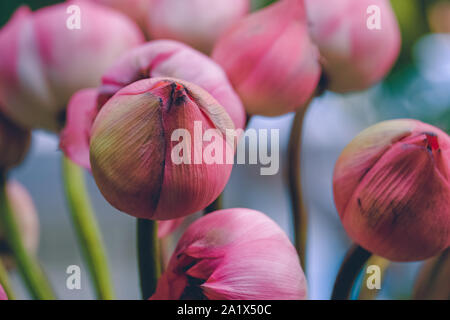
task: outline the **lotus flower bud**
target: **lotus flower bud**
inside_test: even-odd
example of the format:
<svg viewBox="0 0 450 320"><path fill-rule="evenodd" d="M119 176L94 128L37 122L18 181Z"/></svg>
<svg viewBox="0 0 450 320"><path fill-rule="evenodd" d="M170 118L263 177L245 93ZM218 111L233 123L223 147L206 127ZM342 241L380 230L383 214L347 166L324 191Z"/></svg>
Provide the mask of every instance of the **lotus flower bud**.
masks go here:
<svg viewBox="0 0 450 320"><path fill-rule="evenodd" d="M30 131L23 129L18 127L7 119L0 113L0 171L4 171L9 169L17 165L22 162L29 149L31 139L31 135Z"/></svg>
<svg viewBox="0 0 450 320"><path fill-rule="evenodd" d="M93 0L98 3L115 9L125 14L139 25L142 30L147 31L147 24L148 16L150 8L150 0L125 0L127 1L121 0Z"/></svg>
<svg viewBox="0 0 450 320"><path fill-rule="evenodd" d="M228 209L215 212L202 217L189 226L179 241L174 253L165 272L159 280L156 292L150 299L155 300L176 300L181 299L194 300L198 299L219 300L295 300L306 299L307 291L307 284L295 249L283 231L269 218L260 212L248 209Z"/></svg>
<svg viewBox="0 0 450 320"><path fill-rule="evenodd" d="M276 116L293 111L303 106L307 102L314 92L318 83L321 71L318 61L319 57L316 47L311 43L308 33L303 1L295 0L283 0L250 15L238 23L220 38L213 51L213 59L223 67L242 100L248 113L269 116Z"/></svg>
<svg viewBox="0 0 450 320"><path fill-rule="evenodd" d="M20 7L10 21L0 32L0 103L5 114L18 124L27 128L41 128L57 131L63 127L65 119L65 109L71 95L80 89L98 85L102 74L124 51L143 42L143 35L135 23L117 11L85 1L72 1L43 8L33 13L26 7ZM76 12L71 15L65 10L74 5L79 7L80 21L76 20Z"/></svg>
<svg viewBox="0 0 450 320"><path fill-rule="evenodd" d="M1 284L0 285L0 300L8 300L8 298Z"/></svg>
<svg viewBox="0 0 450 320"><path fill-rule="evenodd" d="M247 14L250 8L250 0L192 0L188 1L170 0L151 0L150 7L148 24L150 36L155 39L171 39L180 41L186 43L199 50L208 53L211 51L217 39L234 24Z"/></svg>
<svg viewBox="0 0 450 320"><path fill-rule="evenodd" d="M388 0L305 0L312 38L319 48L321 56L321 61L327 81L327 89L337 92L346 92L366 89L379 81L386 76L396 60L400 50L401 38L397 20Z"/></svg>
<svg viewBox="0 0 450 320"><path fill-rule="evenodd" d="M12 209L17 219L19 229L21 233L23 242L26 249L32 254L36 254L39 241L39 222L38 217L32 198L24 187L18 182L13 180L8 182L6 188L7 195ZM11 251L4 236L4 231L2 231L0 225L0 258L5 265L7 269L12 269L15 265L14 259L11 253Z"/></svg>
<svg viewBox="0 0 450 320"><path fill-rule="evenodd" d="M208 57L185 45L175 41L165 40L151 42L131 50L116 62L103 77L103 83L99 90L99 98L94 90L84 90L73 96L68 106L68 113L66 126L62 133L60 146L68 157L81 166L90 169L88 153L89 153L90 129L97 113L103 104L122 88L134 82L144 78L161 77L171 77L185 80L200 86L211 94L227 111L237 128L244 128L246 116L242 103L232 87L222 69Z"/></svg>
<svg viewBox="0 0 450 320"><path fill-rule="evenodd" d="M116 93L102 108L96 118L91 132L90 159L93 175L100 190L108 202L118 209L136 217L161 220L175 219L201 210L214 201L223 190L229 178L233 165L225 160L234 155L234 148L225 136L227 129L234 130L234 124L222 106L204 90L198 86L188 82L171 78L153 78L135 82ZM206 142L203 135L207 129L214 129L213 142Z"/></svg>
<svg viewBox="0 0 450 320"><path fill-rule="evenodd" d="M334 173L334 195L336 207L348 235L357 243L372 253L394 261L412 261L426 259L439 253L450 245L450 137L439 129L419 121L406 119L382 122L363 131L347 146L337 161Z"/></svg>

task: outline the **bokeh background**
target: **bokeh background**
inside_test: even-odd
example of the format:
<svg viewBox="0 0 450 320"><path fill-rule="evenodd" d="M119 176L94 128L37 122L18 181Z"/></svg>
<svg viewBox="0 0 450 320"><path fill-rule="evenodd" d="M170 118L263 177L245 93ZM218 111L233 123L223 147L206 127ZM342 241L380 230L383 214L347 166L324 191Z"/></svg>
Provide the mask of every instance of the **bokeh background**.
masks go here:
<svg viewBox="0 0 450 320"><path fill-rule="evenodd" d="M329 299L336 274L346 250L351 244L344 232L333 204L331 183L334 163L344 146L360 131L370 125L385 119L400 118L415 118L430 123L450 132L450 34L430 33L428 11L438 0L391 0L401 26L403 46L400 58L388 78L382 83L364 92L342 95L327 93L315 100L307 115L302 156L303 183L307 205L310 210L308 260L309 297L313 299ZM31 152L23 165L13 171L12 176L25 185L30 192L38 209L41 227L39 257L59 297L63 299L93 299L94 295L89 283L87 269L83 263L65 203L61 178L61 152L58 147L58 136L39 131L34 133ZM260 176L258 165L239 165L234 168L230 182L225 192L225 207L246 207L263 211L275 220L292 236L290 209L286 183L286 160L287 144L292 114L277 118L253 117L249 127L280 129L280 141L281 161L279 174L272 176ZM92 178L87 174L89 191L103 234L107 249L118 298L125 299L140 299L135 244L135 219L119 213L106 203L98 191ZM379 298L405 299L409 298L420 263L396 263L387 271ZM13 11L23 3L34 9L60 1L44 0L19 1L15 0L2 0L0 4L0 26L7 22ZM82 270L82 289L70 291L66 287L66 268L70 265L79 265ZM17 274L13 274L14 285L20 297L27 298L26 293ZM269 4L271 0L254 0L254 9Z"/></svg>

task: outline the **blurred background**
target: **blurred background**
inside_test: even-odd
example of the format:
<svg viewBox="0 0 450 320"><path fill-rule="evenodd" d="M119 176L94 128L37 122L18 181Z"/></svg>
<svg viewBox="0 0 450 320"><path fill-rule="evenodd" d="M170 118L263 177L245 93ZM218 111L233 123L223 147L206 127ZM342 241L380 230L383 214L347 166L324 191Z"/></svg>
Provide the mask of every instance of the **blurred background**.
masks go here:
<svg viewBox="0 0 450 320"><path fill-rule="evenodd" d="M310 214L308 260L309 296L313 299L329 299L335 277L343 257L350 244L349 240L344 232L333 204L331 183L334 164L344 146L360 131L370 125L385 119L400 118L414 118L430 123L450 132L450 35L443 32L431 9L439 0L391 0L401 26L403 46L400 58L388 78L383 83L364 92L342 95L327 93L315 100L307 115L302 156L304 192ZM60 299L92 299L94 295L89 283L87 269L83 264L65 203L61 178L61 152L58 147L58 136L45 132L39 131L34 133L31 152L23 165L13 171L12 176L26 186L33 198L39 212L41 231L39 257ZM259 176L260 167L255 165L239 165L234 168L230 182L225 192L225 207L246 207L263 211L279 223L292 238L290 207L285 180L287 143L292 115L277 118L254 117L249 126L253 128L281 128L280 133L281 166L279 174L272 176ZM89 184L89 190L103 234L107 249L118 298L125 299L140 299L135 246L135 219L119 213L109 206L100 194L92 178L86 174ZM407 299L410 295L420 263L396 263L387 271L379 298ZM15 9L23 3L34 9L60 1L42 0L20 1L16 0L0 1L0 25L5 24ZM82 270L82 289L70 291L66 287L66 268L70 265L79 265ZM14 284L20 297L27 297L18 275L13 274ZM260 8L271 2L267 0L254 0L254 8Z"/></svg>

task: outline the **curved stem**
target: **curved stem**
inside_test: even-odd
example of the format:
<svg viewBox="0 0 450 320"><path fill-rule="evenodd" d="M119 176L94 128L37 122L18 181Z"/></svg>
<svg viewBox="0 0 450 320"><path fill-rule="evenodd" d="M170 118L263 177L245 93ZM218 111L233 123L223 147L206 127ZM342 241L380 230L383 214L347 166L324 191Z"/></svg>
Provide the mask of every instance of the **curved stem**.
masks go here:
<svg viewBox="0 0 450 320"><path fill-rule="evenodd" d="M368 274L367 273L364 277L364 278L358 298L360 300L372 300L376 299L376 297L380 290L378 289L369 289L367 282L369 278L372 275ZM390 261L381 257L373 255L370 258L366 264L366 266L369 266L374 265L379 267L380 269L380 278L383 279L386 271L390 264Z"/></svg>
<svg viewBox="0 0 450 320"><path fill-rule="evenodd" d="M7 195L6 186L6 177L2 172L0 175L0 223L4 226L4 230L8 244L11 249L19 270L31 294L34 299L47 300L55 299L53 291L47 279L36 258L27 252L23 243L21 234Z"/></svg>
<svg viewBox="0 0 450 320"><path fill-rule="evenodd" d="M414 288L413 299L416 300L425 300L429 299L436 300L450 300L450 286L448 285L450 282L450 248L448 248L440 255L426 262L420 272Z"/></svg>
<svg viewBox="0 0 450 320"><path fill-rule="evenodd" d="M161 267L160 256L157 232L157 221L142 219L137 219L137 239L138 259L140 282L142 295L145 300L149 299L154 293L156 289L157 283L161 273Z"/></svg>
<svg viewBox="0 0 450 320"><path fill-rule="evenodd" d="M364 266L371 256L372 254L368 251L357 245L353 245L347 253L342 264L337 276L334 287L331 300L346 300L350 299L351 291L353 287L355 281Z"/></svg>
<svg viewBox="0 0 450 320"><path fill-rule="evenodd" d="M302 142L303 125L304 119L307 109L308 105L298 111L295 115L292 126L290 136L288 150L288 181L291 205L292 209L294 226L295 245L300 258L301 265L306 274L306 253L307 231L308 217L303 198L301 183L301 156L300 154Z"/></svg>
<svg viewBox="0 0 450 320"><path fill-rule="evenodd" d="M211 213L215 211L220 210L223 208L223 193L221 193L216 200L204 209L204 213L205 215Z"/></svg>
<svg viewBox="0 0 450 320"><path fill-rule="evenodd" d="M8 273L0 258L0 283L2 286L9 300L16 300L16 297L13 290L9 277Z"/></svg>
<svg viewBox="0 0 450 320"><path fill-rule="evenodd" d="M114 295L110 272L108 266L106 252L102 240L100 231L91 205L90 200L85 188L84 174L83 169L65 157L63 157L63 177L66 196L72 219L80 244L92 278L94 283L98 298L104 300L110 300L114 299Z"/></svg>

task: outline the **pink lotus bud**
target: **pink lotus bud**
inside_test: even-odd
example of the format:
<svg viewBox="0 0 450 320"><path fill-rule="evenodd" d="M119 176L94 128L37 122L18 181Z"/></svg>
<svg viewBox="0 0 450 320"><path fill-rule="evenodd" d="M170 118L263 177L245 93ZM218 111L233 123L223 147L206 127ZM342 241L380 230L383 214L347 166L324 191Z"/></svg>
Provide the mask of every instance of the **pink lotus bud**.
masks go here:
<svg viewBox="0 0 450 320"><path fill-rule="evenodd" d="M0 300L8 300L8 298L1 284L0 285Z"/></svg>
<svg viewBox="0 0 450 320"><path fill-rule="evenodd" d="M366 89L379 81L386 76L396 60L400 50L401 38L397 20L388 0L305 0L312 38L319 48L321 56L321 61L328 84L327 89L338 92L346 92Z"/></svg>
<svg viewBox="0 0 450 320"><path fill-rule="evenodd" d="M154 78L138 81L120 90L103 106L95 120L91 133L90 158L93 175L102 194L114 207L135 217L162 220L175 219L201 210L214 201L223 190L229 178L233 166L224 159L234 154L234 150L225 135L227 129L234 130L232 121L222 106L204 90L198 86L188 82L171 78ZM214 129L214 143L205 141L204 134L207 129Z"/></svg>
<svg viewBox="0 0 450 320"><path fill-rule="evenodd" d="M171 0L151 0L148 24L150 36L155 39L169 39L178 40L188 44L201 51L208 53L211 51L217 39L229 28L247 14L250 8L250 0L191 0L187 1Z"/></svg>
<svg viewBox="0 0 450 320"><path fill-rule="evenodd" d="M0 171L4 171L9 169L21 163L25 157L28 151L30 144L31 139L31 135L30 131L23 129L18 127L7 119L0 113Z"/></svg>
<svg viewBox="0 0 450 320"><path fill-rule="evenodd" d="M159 280L156 292L150 299L155 300L202 299L215 300L295 300L306 299L307 291L306 279L300 265L296 251L286 235L272 220L260 212L248 209L226 209L204 216L190 225L180 240L165 272Z"/></svg>
<svg viewBox="0 0 450 320"><path fill-rule="evenodd" d="M363 131L347 146L337 161L334 174L334 193L335 203L344 227L351 238L361 246L377 255L396 261L408 261L421 260L435 255L447 248L450 244L450 137L438 128L415 120L393 120L380 123Z"/></svg>
<svg viewBox="0 0 450 320"><path fill-rule="evenodd" d="M7 195L12 209L17 219L19 229L21 233L25 248L32 254L36 254L39 241L39 222L38 217L32 198L24 187L18 181L9 181L6 187ZM12 269L15 265L14 259L11 255L11 251L4 237L4 231L2 231L0 225L0 258L5 265L7 269Z"/></svg>
<svg viewBox="0 0 450 320"><path fill-rule="evenodd" d="M148 16L150 8L150 0L125 0L127 1L121 0L92 0L98 3L115 9L125 14L138 24L142 30L147 30L147 24Z"/></svg>
<svg viewBox="0 0 450 320"><path fill-rule="evenodd" d="M117 61L103 77L103 84L99 89L101 94L98 98L94 90L85 90L73 96L68 106L67 124L61 135L61 148L70 159L86 168L90 169L89 158L89 151L90 129L97 113L103 104L122 88L140 79L158 77L171 77L185 80L200 86L211 94L227 111L237 128L244 128L246 117L242 103L232 87L222 69L214 62L206 56L183 44L168 40L160 40L145 44L130 51Z"/></svg>
<svg viewBox="0 0 450 320"><path fill-rule="evenodd" d="M309 39L303 2L299 0L282 0L245 18L220 38L213 51L213 57L225 70L235 88L242 99L248 113L269 116L276 116L293 111L303 106L314 92L318 83L321 71L318 61L319 57L316 49Z"/></svg>
<svg viewBox="0 0 450 320"><path fill-rule="evenodd" d="M98 85L102 74L124 51L143 42L143 34L132 21L117 11L85 1L71 1L41 9L33 13L26 7L20 7L10 21L0 32L0 51L2 55L0 62L0 101L5 114L22 126L29 128L42 128L57 131L64 125L66 105L71 95L80 89ZM67 12L68 8L74 9L71 14ZM79 17L75 8L79 8Z"/></svg>

